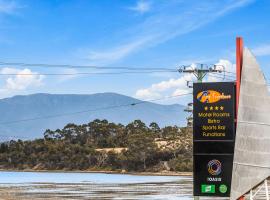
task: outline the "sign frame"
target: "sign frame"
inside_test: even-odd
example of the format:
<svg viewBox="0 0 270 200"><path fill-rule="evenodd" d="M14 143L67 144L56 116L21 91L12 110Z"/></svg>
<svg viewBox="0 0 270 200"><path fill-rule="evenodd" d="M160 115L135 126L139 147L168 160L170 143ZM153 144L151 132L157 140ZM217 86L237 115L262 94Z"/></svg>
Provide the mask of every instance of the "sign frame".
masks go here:
<svg viewBox="0 0 270 200"><path fill-rule="evenodd" d="M236 126L235 120L236 116L236 88L234 82L208 82L206 83L194 83L193 86L193 163L194 180L193 185L193 192L194 196L206 196L229 197L230 193L232 171Z"/></svg>

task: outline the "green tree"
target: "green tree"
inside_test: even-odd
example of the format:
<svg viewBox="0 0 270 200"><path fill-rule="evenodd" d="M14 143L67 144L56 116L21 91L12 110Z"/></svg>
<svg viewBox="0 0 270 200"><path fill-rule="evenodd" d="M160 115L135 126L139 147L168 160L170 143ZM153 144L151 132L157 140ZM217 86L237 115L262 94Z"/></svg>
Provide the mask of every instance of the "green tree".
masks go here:
<svg viewBox="0 0 270 200"><path fill-rule="evenodd" d="M161 134L161 130L159 126L156 122L152 122L152 124L151 122L149 126L150 128L150 129L155 136L157 137L161 137L162 135Z"/></svg>
<svg viewBox="0 0 270 200"><path fill-rule="evenodd" d="M153 135L149 133L142 133L138 134L130 135L128 139L128 144L127 159L132 162L134 166L132 166L130 167L136 169L140 166L137 165L141 163L143 164L143 170L146 170L147 166L147 161L150 160L153 155L157 150L157 145L155 144Z"/></svg>

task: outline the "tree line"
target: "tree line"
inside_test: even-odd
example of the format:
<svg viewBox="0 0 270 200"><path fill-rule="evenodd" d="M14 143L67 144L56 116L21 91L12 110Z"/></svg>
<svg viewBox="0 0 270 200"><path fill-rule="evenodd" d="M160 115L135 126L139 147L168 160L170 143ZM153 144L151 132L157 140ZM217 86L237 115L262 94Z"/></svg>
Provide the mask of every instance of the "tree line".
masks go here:
<svg viewBox="0 0 270 200"><path fill-rule="evenodd" d="M0 144L0 169L14 169L23 170L27 169L40 170L99 170L122 171L148 171L155 172L164 170L179 171L192 171L192 134L190 129L185 127L169 126L160 128L158 124L153 122L148 126L140 120L136 120L126 125L119 124L97 119L87 124L78 125L71 123L66 125L63 129L51 130L45 130L43 138L25 141L19 140L11 140Z"/></svg>

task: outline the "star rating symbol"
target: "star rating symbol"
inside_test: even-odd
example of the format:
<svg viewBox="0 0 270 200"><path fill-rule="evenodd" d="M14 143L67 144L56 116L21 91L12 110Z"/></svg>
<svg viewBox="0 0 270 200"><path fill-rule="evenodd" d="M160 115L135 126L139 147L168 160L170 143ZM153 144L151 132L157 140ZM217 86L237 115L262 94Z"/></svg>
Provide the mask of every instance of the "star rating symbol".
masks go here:
<svg viewBox="0 0 270 200"><path fill-rule="evenodd" d="M220 111L218 110L223 111L224 109L224 107L222 106L218 107L220 106L209 106L211 107L205 106L204 109L206 111L210 110L211 111L215 110L216 111Z"/></svg>

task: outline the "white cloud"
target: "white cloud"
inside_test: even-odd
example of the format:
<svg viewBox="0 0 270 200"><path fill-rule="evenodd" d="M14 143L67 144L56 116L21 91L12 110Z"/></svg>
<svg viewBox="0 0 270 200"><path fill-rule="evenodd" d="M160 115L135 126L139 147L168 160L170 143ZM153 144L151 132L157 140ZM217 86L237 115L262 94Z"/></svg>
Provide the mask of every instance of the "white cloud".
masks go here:
<svg viewBox="0 0 270 200"><path fill-rule="evenodd" d="M159 82L161 83L153 84L151 87L152 90L161 92L173 88L181 87L186 85L187 75L178 79L172 79L165 81Z"/></svg>
<svg viewBox="0 0 270 200"><path fill-rule="evenodd" d="M229 60L221 59L216 63L217 69L226 71L228 74L228 72L231 73L235 73L236 71L235 64L231 63Z"/></svg>
<svg viewBox="0 0 270 200"><path fill-rule="evenodd" d="M263 44L265 45L261 45L256 47L252 49L252 52L257 56L269 56L270 54L270 44Z"/></svg>
<svg viewBox="0 0 270 200"><path fill-rule="evenodd" d="M17 9L19 7L15 1L12 1L0 0L0 13L6 14L10 14L14 13Z"/></svg>
<svg viewBox="0 0 270 200"><path fill-rule="evenodd" d="M4 74L6 75L2 77L6 77L4 81L4 84L0 91L1 96L3 96L15 93L18 91L22 91L33 87L38 87L42 85L42 82L44 78L44 76L37 73L38 72L33 72L29 69L24 69L8 68L4 68L0 70L0 74Z"/></svg>
<svg viewBox="0 0 270 200"><path fill-rule="evenodd" d="M87 57L88 59L99 63L99 64L106 63L106 61L112 62L123 58L124 57L128 55L139 47L143 44L149 39L145 38L140 40L139 40L119 46L115 47L115 48L108 51L101 52L97 51L90 51L88 56Z"/></svg>
<svg viewBox="0 0 270 200"><path fill-rule="evenodd" d="M235 80L235 72L236 66L228 60L222 59L220 59L215 65L217 70L221 70L222 71L221 73L217 72L218 73L213 73L209 74L206 80L208 82L225 81L231 81Z"/></svg>
<svg viewBox="0 0 270 200"><path fill-rule="evenodd" d="M191 81L193 80L193 76L189 74L187 74L177 79L174 79L174 78L164 81L162 81L158 83L152 84L150 87L137 90L135 96L137 98L147 100L154 98L158 98L162 96L164 96L164 94L172 93L173 96L174 94L178 95L181 93L187 93L189 90L186 84L187 84L187 81Z"/></svg>
<svg viewBox="0 0 270 200"><path fill-rule="evenodd" d="M190 90L186 89L177 89L173 92L172 96L176 96L184 94L188 92Z"/></svg>
<svg viewBox="0 0 270 200"><path fill-rule="evenodd" d="M133 7L129 7L130 10L141 13L142 14L148 12L150 10L151 6L150 2L148 2L144 0L139 0L141 1L138 1L136 5Z"/></svg>
<svg viewBox="0 0 270 200"><path fill-rule="evenodd" d="M162 96L159 93L154 91L150 89L141 89L137 91L135 96L138 98L145 100L153 99L155 98L159 98Z"/></svg>
<svg viewBox="0 0 270 200"><path fill-rule="evenodd" d="M195 4L191 1L160 1L156 3L152 13L141 23L126 30L121 30L120 38L116 45L106 49L94 50L85 53L88 54L87 58L93 63L102 63L108 64L124 58L129 55L140 50L155 46L174 38L193 31L221 17L229 12L241 7L245 6L252 2L251 0L241 0L237 1L233 0L213 1L210 0L206 1L199 1Z"/></svg>

